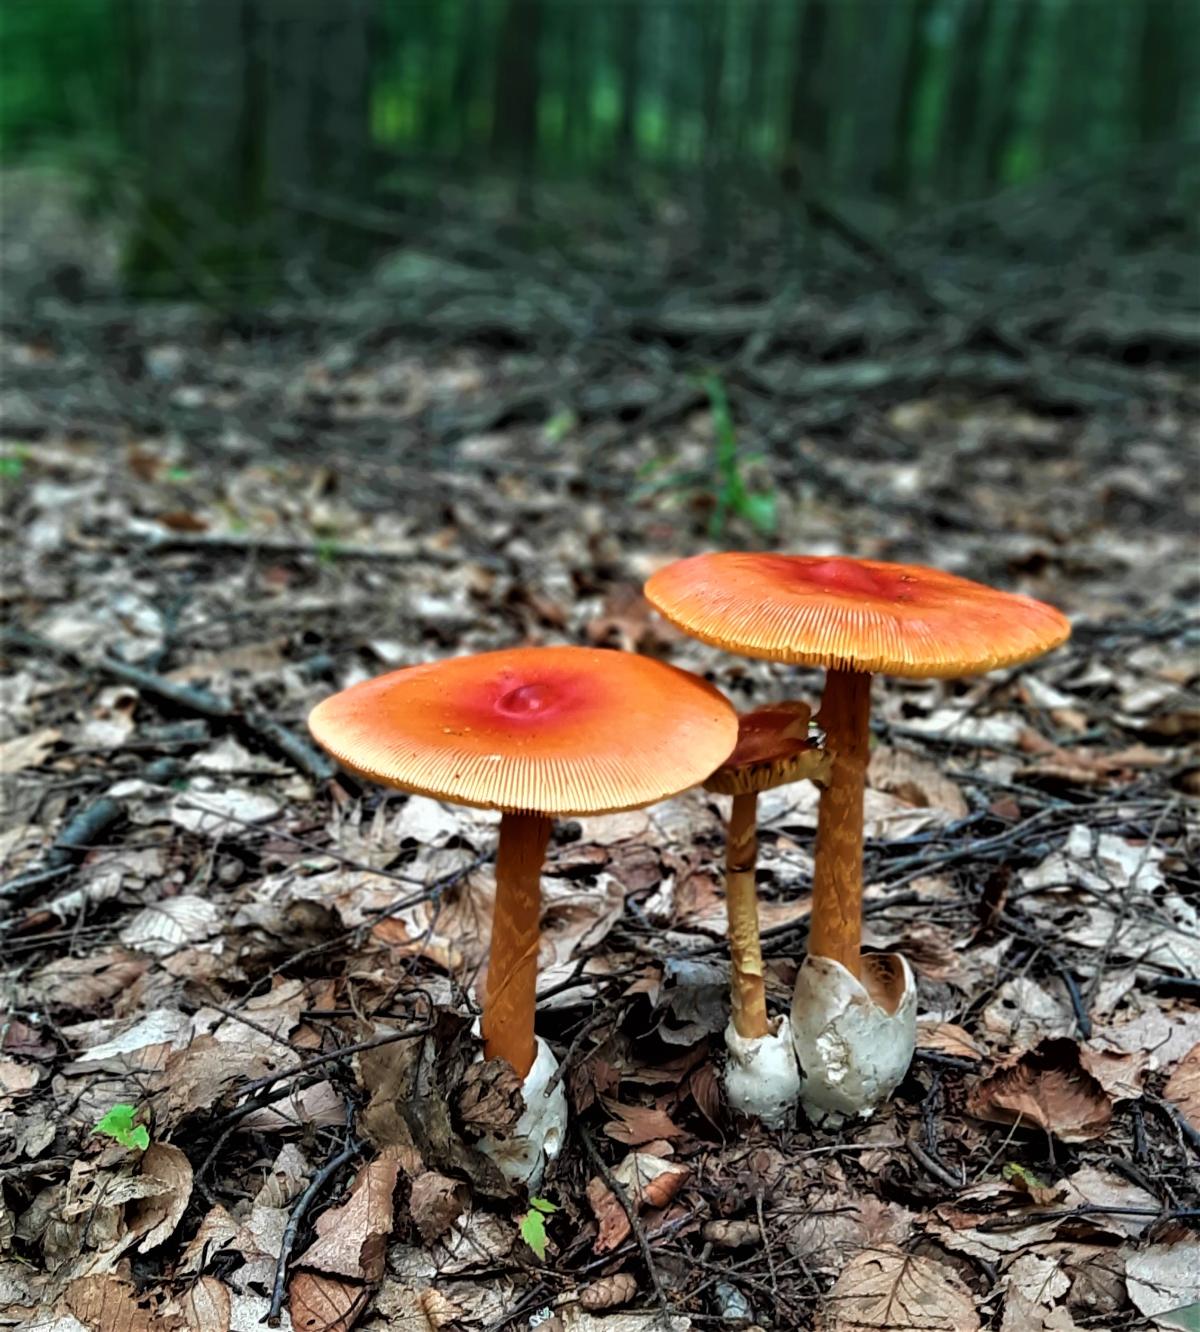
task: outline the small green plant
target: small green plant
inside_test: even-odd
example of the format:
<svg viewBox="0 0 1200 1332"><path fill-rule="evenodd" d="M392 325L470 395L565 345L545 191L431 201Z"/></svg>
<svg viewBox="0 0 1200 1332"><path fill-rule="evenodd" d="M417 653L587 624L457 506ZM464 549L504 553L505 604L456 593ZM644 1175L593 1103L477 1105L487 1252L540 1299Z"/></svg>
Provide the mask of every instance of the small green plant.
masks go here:
<svg viewBox="0 0 1200 1332"><path fill-rule="evenodd" d="M114 1104L95 1126L93 1131L112 1138L121 1145L127 1148L144 1151L150 1146L150 1135L145 1125L134 1123L135 1107L128 1104Z"/></svg>
<svg viewBox="0 0 1200 1332"><path fill-rule="evenodd" d="M764 535L771 535L776 531L777 519L776 498L773 492L749 490L742 474L742 465L762 461L761 454L739 459L738 442L725 388L719 376L710 372L703 377L703 384L709 399L714 431L714 471L717 481L716 504L709 522L709 535L715 539L723 538L728 519L731 514L747 521L755 530Z"/></svg>
<svg viewBox="0 0 1200 1332"><path fill-rule="evenodd" d="M670 491L683 492L698 491L712 497L713 507L708 526L710 538L723 540L730 517L744 521L762 536L775 534L778 518L775 492L753 490L746 484L743 468L764 460L761 454L741 455L725 388L719 376L709 371L699 380L708 397L713 426L713 452L711 468L663 474L668 464L665 459L655 459L638 470L642 483L635 492L635 500Z"/></svg>
<svg viewBox="0 0 1200 1332"><path fill-rule="evenodd" d="M521 1237L540 1260L545 1260L547 1243L546 1226L546 1217L558 1210L557 1206L542 1197L530 1197L530 1210L521 1217L519 1227Z"/></svg>

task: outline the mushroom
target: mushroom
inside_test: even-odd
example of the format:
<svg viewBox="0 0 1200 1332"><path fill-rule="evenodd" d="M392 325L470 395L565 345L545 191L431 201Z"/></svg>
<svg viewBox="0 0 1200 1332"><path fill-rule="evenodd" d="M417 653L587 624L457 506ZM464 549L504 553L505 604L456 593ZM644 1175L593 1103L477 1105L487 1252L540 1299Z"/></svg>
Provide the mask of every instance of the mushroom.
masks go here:
<svg viewBox="0 0 1200 1332"><path fill-rule="evenodd" d="M345 768L384 785L462 804L501 811L490 956L480 1024L485 1058L506 1060L522 1080L525 1109L514 1134L502 1141L484 1138L480 1144L508 1177L536 1185L546 1161L556 1155L566 1123L566 1103L549 1047L534 1031L540 912L540 873L553 817L612 812L640 807L676 794L702 781L728 755L737 737L736 713L721 693L698 677L658 661L608 650L570 647L512 649L415 666L355 685L321 702L308 717L312 734Z"/></svg>
<svg viewBox="0 0 1200 1332"><path fill-rule="evenodd" d="M870 676L877 672L912 678L953 678L1021 663L1060 645L1070 635L1069 623L1058 610L1028 597L1006 593L930 568L842 558L740 553L700 555L665 567L648 580L646 596L669 621L701 640L754 657L827 668L826 682L818 719L832 763L820 797L808 955L798 973L791 1020L802 1077L801 1098L813 1119L868 1113L895 1088L909 1066L915 1041L916 987L908 962L894 954L861 955L863 806L869 739Z"/></svg>
<svg viewBox="0 0 1200 1332"><path fill-rule="evenodd" d="M732 754L704 784L707 790L732 797L726 848L726 902L731 960L731 1019L725 1034L729 1058L725 1075L726 1094L733 1109L757 1116L772 1127L784 1124L798 1095L800 1082L789 1017L782 1015L771 1021L767 1011L755 881L757 853L757 805L759 793L800 779L817 777L828 767L826 756L809 738L810 707L805 703L788 701L766 706L740 716L738 742Z"/></svg>

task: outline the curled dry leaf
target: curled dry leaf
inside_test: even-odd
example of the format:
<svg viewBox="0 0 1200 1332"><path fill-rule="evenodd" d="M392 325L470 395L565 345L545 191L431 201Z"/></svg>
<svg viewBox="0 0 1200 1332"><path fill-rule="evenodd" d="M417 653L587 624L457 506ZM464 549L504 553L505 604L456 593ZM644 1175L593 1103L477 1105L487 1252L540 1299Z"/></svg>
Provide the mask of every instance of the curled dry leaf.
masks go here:
<svg viewBox="0 0 1200 1332"><path fill-rule="evenodd" d="M1193 1129L1200 1133L1200 1044L1196 1044L1176 1065L1164 1088L1164 1097L1176 1106Z"/></svg>
<svg viewBox="0 0 1200 1332"><path fill-rule="evenodd" d="M592 1312L613 1308L630 1301L637 1295L639 1289L637 1278L627 1273L617 1273L588 1285L579 1292L579 1303L582 1308Z"/></svg>
<svg viewBox="0 0 1200 1332"><path fill-rule="evenodd" d="M455 1106L457 1119L465 1133L473 1139L488 1134L502 1139L512 1132L524 1110L521 1079L507 1061L497 1059L478 1062L468 1066L459 1085Z"/></svg>
<svg viewBox="0 0 1200 1332"><path fill-rule="evenodd" d="M930 1259L909 1254L888 1245L857 1254L841 1272L817 1318L820 1332L970 1332L978 1332L981 1326L971 1293L956 1272Z"/></svg>
<svg viewBox="0 0 1200 1332"><path fill-rule="evenodd" d="M145 1254L170 1237L185 1212L192 1193L193 1171L187 1156L178 1147L163 1143L152 1143L142 1156L141 1175L162 1184L162 1191L133 1203L128 1219L130 1230L143 1235L137 1251Z"/></svg>
<svg viewBox="0 0 1200 1332"><path fill-rule="evenodd" d="M368 1282L377 1281L383 1273L387 1239L393 1227L393 1196L399 1167L394 1160L380 1158L367 1165L358 1175L349 1198L342 1206L329 1209L316 1221L317 1237L297 1261L300 1266Z"/></svg>
<svg viewBox="0 0 1200 1332"><path fill-rule="evenodd" d="M690 1173L690 1168L646 1153L630 1153L612 1173L635 1211L666 1206L676 1194ZM601 1177L595 1176L587 1186L587 1198L601 1229L594 1247L597 1254L611 1251L629 1235L631 1227L620 1201Z"/></svg>
<svg viewBox="0 0 1200 1332"><path fill-rule="evenodd" d="M1112 1104L1101 1083L1082 1066L1078 1043L1067 1038L1050 1038L1019 1056L1015 1062L977 1083L968 1094L967 1109L972 1116L993 1123L1041 1128L1065 1142L1087 1141L1102 1136L1112 1121Z"/></svg>

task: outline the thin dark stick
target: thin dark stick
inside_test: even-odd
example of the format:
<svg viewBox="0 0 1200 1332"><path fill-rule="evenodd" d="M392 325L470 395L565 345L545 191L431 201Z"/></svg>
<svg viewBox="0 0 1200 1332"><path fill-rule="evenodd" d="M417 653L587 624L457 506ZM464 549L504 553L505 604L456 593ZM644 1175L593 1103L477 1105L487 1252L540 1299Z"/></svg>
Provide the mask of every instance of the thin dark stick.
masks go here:
<svg viewBox="0 0 1200 1332"><path fill-rule="evenodd" d="M281 1312L288 1265L300 1225L307 1211L325 1183L343 1166L362 1150L364 1143L354 1138L347 1147L318 1171L298 1199L291 1213L283 1234L275 1273L271 1303L268 1312L263 1321L268 1327L275 1328L281 1325Z"/></svg>
<svg viewBox="0 0 1200 1332"><path fill-rule="evenodd" d="M670 1328L673 1310L662 1284L650 1245L637 1213L623 1187L600 1155L593 1136L585 1125L580 1122L578 1129L585 1148L605 1184L614 1195L625 1214L647 1270L658 1305L664 1328Z"/></svg>
<svg viewBox="0 0 1200 1332"><path fill-rule="evenodd" d="M951 1172L915 1141L909 1141L907 1145L910 1153L926 1172L955 1191L962 1187L962 1181L955 1178Z"/></svg>
<svg viewBox="0 0 1200 1332"><path fill-rule="evenodd" d="M277 753L314 780L323 781L336 775L337 765L294 732L257 712L241 712L233 702L206 689L182 684L109 655L87 659L53 641L20 629L9 629L0 640L0 645L13 646L52 657L61 664L91 675L116 679L131 685L146 696L201 717L224 722L250 736Z"/></svg>

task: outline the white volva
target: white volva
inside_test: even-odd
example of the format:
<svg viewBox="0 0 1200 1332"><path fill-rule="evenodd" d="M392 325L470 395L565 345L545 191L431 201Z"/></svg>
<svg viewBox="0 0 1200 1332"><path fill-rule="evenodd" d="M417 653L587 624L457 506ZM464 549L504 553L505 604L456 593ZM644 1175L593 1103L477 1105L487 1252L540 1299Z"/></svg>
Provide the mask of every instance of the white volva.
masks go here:
<svg viewBox="0 0 1200 1332"><path fill-rule="evenodd" d="M835 1124L847 1117L866 1117L887 1098L903 1078L914 1054L916 1034L917 986L908 962L898 955L877 956L874 960L889 967L898 983L894 1009L884 1006L841 964L826 958L806 957L797 976L791 1018L793 1037L801 1075L800 1100L811 1120Z"/></svg>
<svg viewBox="0 0 1200 1332"><path fill-rule="evenodd" d="M730 1106L741 1113L756 1116L770 1127L782 1127L790 1120L800 1088L800 1076L790 1023L786 1015L774 1019L771 1031L763 1037L747 1038L740 1035L731 1020L725 1031L728 1059L725 1075L725 1087Z"/></svg>
<svg viewBox="0 0 1200 1332"><path fill-rule="evenodd" d="M486 1135L476 1145L492 1160L507 1179L527 1185L532 1192L540 1186L546 1164L557 1157L565 1139L569 1106L560 1080L547 1096L547 1088L558 1069L558 1063L546 1042L539 1037L536 1041L535 1059L522 1085L525 1108L511 1135L502 1139Z"/></svg>

